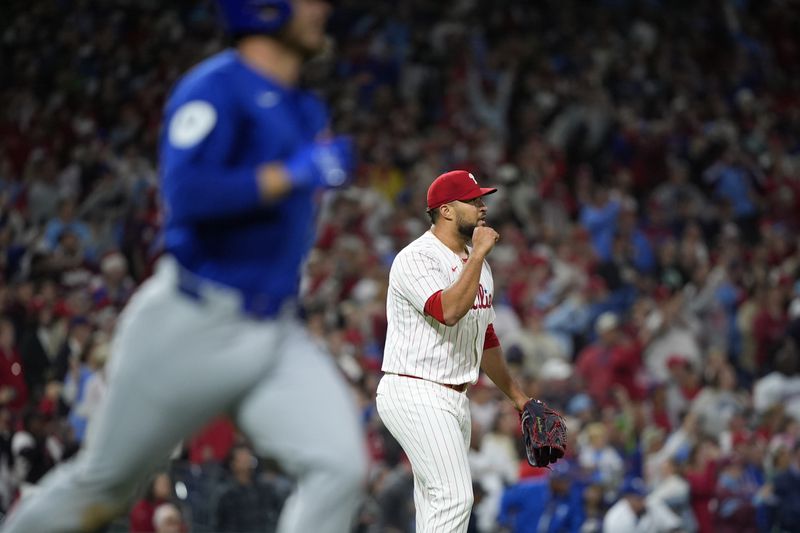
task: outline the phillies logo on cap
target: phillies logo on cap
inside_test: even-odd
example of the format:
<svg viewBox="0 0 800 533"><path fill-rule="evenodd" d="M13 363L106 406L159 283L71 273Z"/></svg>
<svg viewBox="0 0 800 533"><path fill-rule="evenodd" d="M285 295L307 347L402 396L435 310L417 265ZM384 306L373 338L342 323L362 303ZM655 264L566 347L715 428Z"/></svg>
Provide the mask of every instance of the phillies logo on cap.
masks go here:
<svg viewBox="0 0 800 533"><path fill-rule="evenodd" d="M453 170L437 177L430 186L427 193L427 204L428 210L432 210L450 202L457 201L467 201L496 192L497 188L483 188L479 186L477 180L472 173L462 170Z"/></svg>

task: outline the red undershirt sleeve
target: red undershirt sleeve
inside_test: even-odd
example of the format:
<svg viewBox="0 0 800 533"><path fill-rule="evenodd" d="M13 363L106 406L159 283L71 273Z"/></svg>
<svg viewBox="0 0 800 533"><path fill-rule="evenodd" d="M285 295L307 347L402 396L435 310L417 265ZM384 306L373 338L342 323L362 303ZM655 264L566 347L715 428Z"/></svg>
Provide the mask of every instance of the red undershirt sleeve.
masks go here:
<svg viewBox="0 0 800 533"><path fill-rule="evenodd" d="M442 301L442 290L438 290L428 298L424 306L424 310L425 314L431 316L439 322L443 324L445 323Z"/></svg>
<svg viewBox="0 0 800 533"><path fill-rule="evenodd" d="M500 342L494 331L493 324L489 324L486 331L484 345L484 350L486 350L500 346Z"/></svg>

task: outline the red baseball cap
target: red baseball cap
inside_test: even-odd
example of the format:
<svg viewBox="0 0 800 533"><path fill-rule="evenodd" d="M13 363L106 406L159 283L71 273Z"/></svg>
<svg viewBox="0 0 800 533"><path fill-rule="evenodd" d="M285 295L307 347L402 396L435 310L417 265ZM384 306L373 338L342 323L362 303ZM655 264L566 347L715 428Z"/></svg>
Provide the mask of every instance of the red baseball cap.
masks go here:
<svg viewBox="0 0 800 533"><path fill-rule="evenodd" d="M497 188L483 188L479 186L473 174L463 170L455 170L443 174L437 177L430 186L427 193L427 202L428 210L432 210L444 204L454 201L467 201L496 192Z"/></svg>

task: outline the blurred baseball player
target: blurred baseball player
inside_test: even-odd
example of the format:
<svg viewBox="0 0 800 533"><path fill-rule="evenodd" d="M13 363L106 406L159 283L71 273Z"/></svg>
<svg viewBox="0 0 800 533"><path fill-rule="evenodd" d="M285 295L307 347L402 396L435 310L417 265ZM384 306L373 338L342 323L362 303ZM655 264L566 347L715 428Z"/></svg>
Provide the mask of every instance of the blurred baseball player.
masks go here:
<svg viewBox="0 0 800 533"><path fill-rule="evenodd" d="M482 197L497 191L493 188L481 188L472 173L456 170L439 176L428 189L427 202L432 228L398 253L391 268L387 304L388 330L382 369L385 373L377 389L377 408L382 421L404 449L411 462L415 483L416 528L418 532L463 532L467 530L473 499L471 475L468 462L471 422L466 390L469 384L477 381L481 368L511 400L518 410L522 410L528 398L510 377L493 325L495 314L492 304L494 287L491 270L485 259L500 236L485 223L487 209Z"/></svg>
<svg viewBox="0 0 800 533"><path fill-rule="evenodd" d="M329 121L321 101L296 86L303 62L321 49L330 6L322 0L220 0L220 7L235 47L205 60L178 83L168 101L160 147L163 198L167 207L166 252L155 273L139 290L122 315L114 343L108 397L78 459L48 477L37 495L21 503L2 529L7 532L93 531L124 511L136 488L179 442L220 412L229 412L260 454L277 459L299 483L280 520L279 532L348 532L365 476L365 454L355 406L333 363L313 342L293 311L301 261L313 243L315 195L321 189L344 185L352 160L346 140L322 137Z"/></svg>

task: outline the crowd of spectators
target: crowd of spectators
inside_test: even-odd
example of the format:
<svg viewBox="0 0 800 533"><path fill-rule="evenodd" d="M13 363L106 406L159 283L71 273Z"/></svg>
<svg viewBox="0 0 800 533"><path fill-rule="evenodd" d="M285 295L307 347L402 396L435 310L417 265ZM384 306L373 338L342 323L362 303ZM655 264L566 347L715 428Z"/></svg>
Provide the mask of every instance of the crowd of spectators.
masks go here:
<svg viewBox="0 0 800 533"><path fill-rule="evenodd" d="M355 136L360 159L355 188L322 198L319 238L305 268L302 297L311 331L325 343L358 397L371 458L368 492L356 529L363 533L413 531L413 480L408 462L373 408L386 328L385 301L388 269L396 252L427 229L424 211L426 187L442 171L463 167L501 190L488 201L490 223L503 238L490 255L496 285L494 326L514 373L530 393L566 413L570 437L567 458L549 472L528 467L521 454L517 413L483 377L470 391L473 426L470 455L476 500L471 532L595 532L636 531L798 531L800 516L800 7L790 0L680 0L402 1L341 0L330 23L335 47L312 65L306 82L324 94L332 104L335 129ZM225 45L209 1L33 0L4 6L0 35L0 284L0 509L6 510L51 468L77 452L106 387L104 371L116 318L137 284L147 277L161 245L156 150L163 99L181 72ZM220 418L177 449L118 531L263 531L274 524L292 484L268 458L258 460L230 422Z"/></svg>

